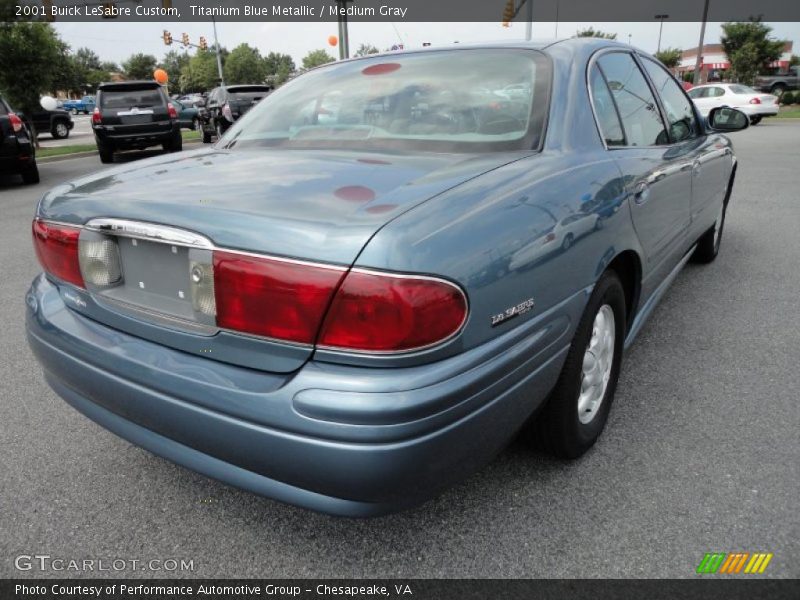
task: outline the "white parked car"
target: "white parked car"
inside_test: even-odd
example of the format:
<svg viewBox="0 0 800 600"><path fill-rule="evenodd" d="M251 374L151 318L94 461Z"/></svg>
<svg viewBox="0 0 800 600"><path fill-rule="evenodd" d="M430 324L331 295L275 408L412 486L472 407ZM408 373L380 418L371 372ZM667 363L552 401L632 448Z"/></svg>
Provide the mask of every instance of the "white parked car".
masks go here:
<svg viewBox="0 0 800 600"><path fill-rule="evenodd" d="M752 125L758 124L763 117L777 115L779 107L777 96L763 93L745 85L737 84L720 83L718 84L710 84L693 87L688 93L703 116L706 117L713 108L725 106L740 110L749 116Z"/></svg>

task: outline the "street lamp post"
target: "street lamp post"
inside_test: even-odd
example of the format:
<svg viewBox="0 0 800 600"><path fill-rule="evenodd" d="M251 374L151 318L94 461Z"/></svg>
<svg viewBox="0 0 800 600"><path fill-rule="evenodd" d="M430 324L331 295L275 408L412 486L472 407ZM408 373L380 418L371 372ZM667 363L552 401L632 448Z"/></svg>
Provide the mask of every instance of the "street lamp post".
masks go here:
<svg viewBox="0 0 800 600"><path fill-rule="evenodd" d="M663 24L665 19L669 18L669 14L657 14L654 18L660 21L659 31L658 42L657 52L660 52L661 41L662 37Z"/></svg>
<svg viewBox="0 0 800 600"><path fill-rule="evenodd" d="M702 23L701 28L694 73L693 80L693 85L699 85L701 78L701 72L703 60L703 50L705 33L709 7L709 0L705 0Z"/></svg>

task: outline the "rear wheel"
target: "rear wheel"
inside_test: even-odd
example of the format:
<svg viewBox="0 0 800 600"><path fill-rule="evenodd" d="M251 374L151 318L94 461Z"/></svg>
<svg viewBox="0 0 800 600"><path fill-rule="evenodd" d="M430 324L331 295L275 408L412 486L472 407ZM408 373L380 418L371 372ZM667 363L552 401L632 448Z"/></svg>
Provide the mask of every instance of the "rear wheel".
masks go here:
<svg viewBox="0 0 800 600"><path fill-rule="evenodd" d="M113 163L114 148L109 145L105 143L98 142L98 150L101 162L104 163Z"/></svg>
<svg viewBox="0 0 800 600"><path fill-rule="evenodd" d="M165 152L178 152L182 151L182 135L178 131L169 142L163 142L162 146Z"/></svg>
<svg viewBox="0 0 800 600"><path fill-rule="evenodd" d="M726 213L726 203L723 202L718 212L717 218L714 224L700 239L692 256L692 261L699 263L706 264L714 261L719 252Z"/></svg>
<svg viewBox="0 0 800 600"><path fill-rule="evenodd" d="M53 126L51 130L51 134L53 138L58 139L63 139L69 137L69 129L67 125L64 121L57 121Z"/></svg>
<svg viewBox="0 0 800 600"><path fill-rule="evenodd" d="M771 88L770 93L779 97L781 97L785 91L786 90L786 86L781 83L777 83L779 84L776 84Z"/></svg>
<svg viewBox="0 0 800 600"><path fill-rule="evenodd" d="M203 128L202 135L202 142L206 144L212 143L212 139L213 135L209 132L204 129Z"/></svg>
<svg viewBox="0 0 800 600"><path fill-rule="evenodd" d="M762 116L752 116L750 120L750 124L754 126L759 124L762 120Z"/></svg>
<svg viewBox="0 0 800 600"><path fill-rule="evenodd" d="M599 437L606 423L615 391L620 369L625 331L626 313L624 289L615 271L606 271L596 284L579 323L558 381L545 406L533 425L534 442L541 449L562 458L577 458L589 450Z"/></svg>
<svg viewBox="0 0 800 600"><path fill-rule="evenodd" d="M34 161L21 172L22 179L25 184L36 184L40 182L40 177L37 164Z"/></svg>

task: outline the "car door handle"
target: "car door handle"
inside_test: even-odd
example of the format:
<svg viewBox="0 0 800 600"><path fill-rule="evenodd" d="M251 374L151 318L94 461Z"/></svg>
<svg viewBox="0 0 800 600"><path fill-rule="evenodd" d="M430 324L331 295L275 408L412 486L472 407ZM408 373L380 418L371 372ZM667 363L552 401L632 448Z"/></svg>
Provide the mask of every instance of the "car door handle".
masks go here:
<svg viewBox="0 0 800 600"><path fill-rule="evenodd" d="M692 168L692 174L694 177L698 177L700 175L702 168L701 162L698 160L693 163Z"/></svg>
<svg viewBox="0 0 800 600"><path fill-rule="evenodd" d="M647 182L642 181L637 184L634 189L633 197L636 204L640 205L644 203L649 199L650 191L650 187Z"/></svg>

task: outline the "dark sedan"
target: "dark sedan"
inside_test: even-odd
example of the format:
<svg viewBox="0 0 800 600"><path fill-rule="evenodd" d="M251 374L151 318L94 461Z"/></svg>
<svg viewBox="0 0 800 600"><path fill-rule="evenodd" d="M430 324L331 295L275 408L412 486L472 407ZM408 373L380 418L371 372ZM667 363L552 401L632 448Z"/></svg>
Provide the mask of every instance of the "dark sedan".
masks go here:
<svg viewBox="0 0 800 600"><path fill-rule="evenodd" d="M238 120L212 148L142 161L59 186L42 197L33 224L34 244L45 273L35 279L27 296L27 336L50 385L72 406L120 436L196 471L266 496L334 514L366 517L412 506L484 465L522 429L537 446L561 457L578 458L593 446L607 422L624 353L679 270L691 259L707 264L717 257L736 168L732 145L723 132L747 128L747 116L731 108L715 109L705 121L667 69L652 57L622 44L600 39L575 39L554 43L464 47L363 57L317 68L289 82Z"/></svg>
<svg viewBox="0 0 800 600"><path fill-rule="evenodd" d="M4 99L0 96L0 174L19 174L27 185L38 183L40 179L35 156L35 144L30 130L21 117L14 112Z"/></svg>

